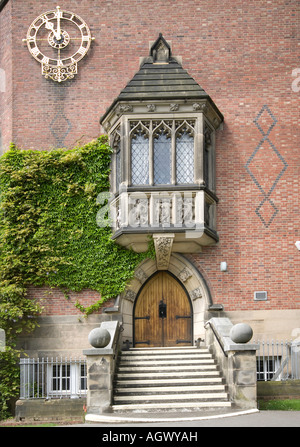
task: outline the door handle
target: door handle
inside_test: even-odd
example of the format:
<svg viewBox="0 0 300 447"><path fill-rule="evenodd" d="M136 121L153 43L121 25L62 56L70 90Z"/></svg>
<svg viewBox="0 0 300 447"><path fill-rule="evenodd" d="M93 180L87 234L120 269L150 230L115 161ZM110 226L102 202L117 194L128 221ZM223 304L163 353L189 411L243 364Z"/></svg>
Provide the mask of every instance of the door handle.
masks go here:
<svg viewBox="0 0 300 447"><path fill-rule="evenodd" d="M163 319L166 318L167 314L167 307L166 302L165 304L163 300L161 300L159 304L159 318Z"/></svg>

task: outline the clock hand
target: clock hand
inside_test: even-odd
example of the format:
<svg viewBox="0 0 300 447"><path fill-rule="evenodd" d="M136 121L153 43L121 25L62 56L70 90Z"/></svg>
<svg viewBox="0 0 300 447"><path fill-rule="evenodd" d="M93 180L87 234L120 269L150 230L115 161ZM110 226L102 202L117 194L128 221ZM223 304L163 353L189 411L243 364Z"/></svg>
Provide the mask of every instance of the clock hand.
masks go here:
<svg viewBox="0 0 300 447"><path fill-rule="evenodd" d="M57 33L56 37L59 41L61 39L61 35L60 18L60 8L61 7L57 6L57 29L56 33Z"/></svg>
<svg viewBox="0 0 300 447"><path fill-rule="evenodd" d="M60 38L60 36L58 37L57 31L54 30L54 25L53 23L48 21L49 20L46 20L45 27L46 28L50 30L54 33L55 37L55 38L59 40Z"/></svg>

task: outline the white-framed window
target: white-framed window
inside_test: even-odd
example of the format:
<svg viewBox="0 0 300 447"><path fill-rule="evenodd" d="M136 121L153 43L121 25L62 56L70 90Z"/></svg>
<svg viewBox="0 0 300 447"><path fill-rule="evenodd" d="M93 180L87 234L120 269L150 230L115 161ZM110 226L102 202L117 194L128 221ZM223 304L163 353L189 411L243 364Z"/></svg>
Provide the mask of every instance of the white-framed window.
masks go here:
<svg viewBox="0 0 300 447"><path fill-rule="evenodd" d="M66 396L77 397L85 393L87 389L87 375L85 363L77 362L68 362L58 361L51 364L47 365L47 395L55 397L59 396L62 397Z"/></svg>
<svg viewBox="0 0 300 447"><path fill-rule="evenodd" d="M257 381L268 381L272 380L275 374L279 368L281 364L281 357L264 357L266 358L261 358L257 359ZM280 374L276 379L277 380L281 380Z"/></svg>

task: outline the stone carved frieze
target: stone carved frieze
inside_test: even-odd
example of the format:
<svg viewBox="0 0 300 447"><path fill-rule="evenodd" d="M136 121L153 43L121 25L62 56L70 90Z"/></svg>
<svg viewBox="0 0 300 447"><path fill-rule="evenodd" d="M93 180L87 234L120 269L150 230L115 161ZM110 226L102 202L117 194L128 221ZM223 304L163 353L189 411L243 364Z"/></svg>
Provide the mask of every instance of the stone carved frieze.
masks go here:
<svg viewBox="0 0 300 447"><path fill-rule="evenodd" d="M150 112L155 112L156 108L156 105L154 104L148 104L147 107L147 111Z"/></svg>
<svg viewBox="0 0 300 447"><path fill-rule="evenodd" d="M179 109L179 104L175 103L171 103L170 106L170 111L178 111Z"/></svg>
<svg viewBox="0 0 300 447"><path fill-rule="evenodd" d="M164 235L158 234L154 234L153 236L155 248L156 255L157 269L160 270L166 270L168 269L171 253L173 242L173 240L175 236L174 234L170 234L166 236Z"/></svg>
<svg viewBox="0 0 300 447"><path fill-rule="evenodd" d="M193 199L191 198L185 198L183 204L183 216L184 222L186 225L195 223L194 222L193 215Z"/></svg>
<svg viewBox="0 0 300 447"><path fill-rule="evenodd" d="M120 229L126 224L133 228L159 227L167 229L173 227L179 228L184 227L192 227L196 224L195 215L195 209L197 196L188 192L174 192L164 193L144 194L145 193L121 194L117 200L113 202L112 211L111 215L116 229Z"/></svg>
<svg viewBox="0 0 300 447"><path fill-rule="evenodd" d="M195 223L194 216L194 199L191 197L183 197L180 195L176 195L175 198L174 208L176 221L173 223L177 226L183 225L190 226L194 224Z"/></svg>
<svg viewBox="0 0 300 447"><path fill-rule="evenodd" d="M124 113L133 112L133 106L130 104L120 104L118 108L118 113L116 114L120 115Z"/></svg>
<svg viewBox="0 0 300 447"><path fill-rule="evenodd" d="M205 112L207 109L207 105L204 103L194 103L193 106L193 110L196 111L201 111Z"/></svg>
<svg viewBox="0 0 300 447"><path fill-rule="evenodd" d="M141 269L136 270L135 274L135 278L142 284L148 279L148 277L144 271L140 268Z"/></svg>
<svg viewBox="0 0 300 447"><path fill-rule="evenodd" d="M157 226L161 225L165 227L170 226L171 216L171 199L169 198L158 198L154 200L154 222Z"/></svg>
<svg viewBox="0 0 300 447"><path fill-rule="evenodd" d="M179 280L184 283L185 282L193 275L191 271L186 267L179 273L178 278Z"/></svg>
<svg viewBox="0 0 300 447"><path fill-rule="evenodd" d="M125 299L133 303L134 302L136 297L136 293L134 291L129 289L125 293L124 299Z"/></svg>
<svg viewBox="0 0 300 447"><path fill-rule="evenodd" d="M139 198L132 201L131 202L131 208L129 214L129 223L130 225L135 227L140 226L144 226L148 225L148 198L142 199L143 198Z"/></svg>
<svg viewBox="0 0 300 447"><path fill-rule="evenodd" d="M199 287L195 289L191 292L190 293L190 297L193 301L199 298L202 298L202 292L200 288L201 287Z"/></svg>

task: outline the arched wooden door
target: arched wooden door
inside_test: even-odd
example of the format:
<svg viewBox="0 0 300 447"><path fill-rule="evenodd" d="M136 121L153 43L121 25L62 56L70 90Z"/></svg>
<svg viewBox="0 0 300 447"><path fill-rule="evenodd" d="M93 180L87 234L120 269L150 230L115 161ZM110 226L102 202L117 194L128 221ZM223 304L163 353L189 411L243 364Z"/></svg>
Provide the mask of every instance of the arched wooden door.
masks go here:
<svg viewBox="0 0 300 447"><path fill-rule="evenodd" d="M138 347L173 346L181 346L192 345L193 316L191 303L186 291L176 278L168 272L163 271L155 274L145 284L137 298L134 308L134 313L133 317L134 325L134 346Z"/></svg>

